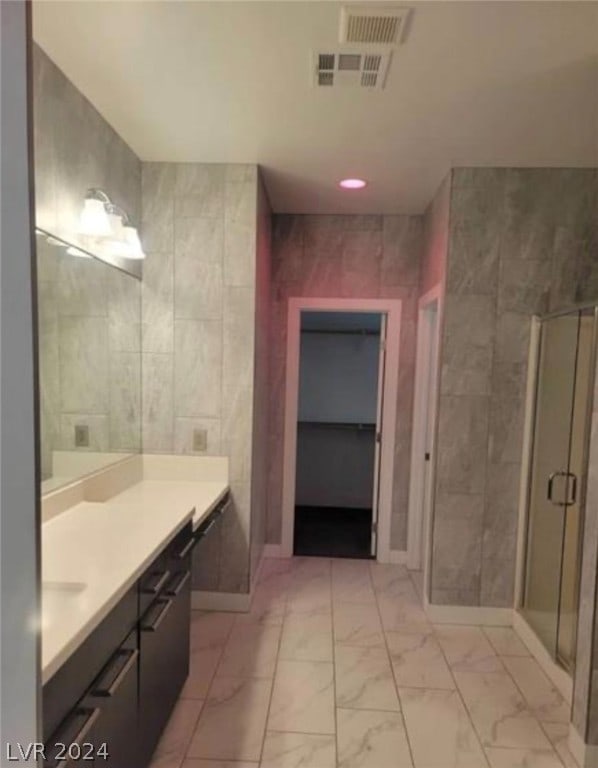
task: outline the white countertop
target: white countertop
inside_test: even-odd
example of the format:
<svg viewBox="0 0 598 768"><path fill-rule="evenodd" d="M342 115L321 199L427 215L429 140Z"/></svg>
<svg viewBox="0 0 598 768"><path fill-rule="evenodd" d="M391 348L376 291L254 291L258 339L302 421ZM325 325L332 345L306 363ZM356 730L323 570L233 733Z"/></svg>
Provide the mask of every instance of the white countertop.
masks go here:
<svg viewBox="0 0 598 768"><path fill-rule="evenodd" d="M226 494L228 490L228 484L223 481L180 481L158 480L145 480L134 485L111 499L110 506L115 505L155 511L167 508L185 508L193 512L193 526L195 530Z"/></svg>
<svg viewBox="0 0 598 768"><path fill-rule="evenodd" d="M225 481L205 480L155 480L145 479L104 502L81 502L42 525L42 684L48 680L99 624L157 555L189 520L197 527L227 493L228 485Z"/></svg>

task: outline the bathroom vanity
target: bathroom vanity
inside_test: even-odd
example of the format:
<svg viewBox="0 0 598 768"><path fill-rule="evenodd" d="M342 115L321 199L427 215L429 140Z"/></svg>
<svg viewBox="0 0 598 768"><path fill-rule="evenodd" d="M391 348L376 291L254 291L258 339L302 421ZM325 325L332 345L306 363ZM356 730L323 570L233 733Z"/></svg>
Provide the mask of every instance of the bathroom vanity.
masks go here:
<svg viewBox="0 0 598 768"><path fill-rule="evenodd" d="M148 764L189 672L192 557L212 536L216 523L230 505L225 460L166 456L136 457L125 460L123 466L109 468L45 499L47 509L55 513L56 503L70 504L73 492L83 499L47 519L42 528L42 705L46 766L105 765L114 768L141 768Z"/></svg>

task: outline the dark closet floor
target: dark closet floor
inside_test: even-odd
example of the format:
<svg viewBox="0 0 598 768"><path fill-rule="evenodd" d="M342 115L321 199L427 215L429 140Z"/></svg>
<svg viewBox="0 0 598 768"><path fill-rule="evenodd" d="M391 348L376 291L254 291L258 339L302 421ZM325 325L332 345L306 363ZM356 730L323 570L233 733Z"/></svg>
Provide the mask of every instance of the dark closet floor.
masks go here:
<svg viewBox="0 0 598 768"><path fill-rule="evenodd" d="M325 507L307 507L297 506L295 510L294 555L361 558L370 558L372 509L353 509Z"/></svg>

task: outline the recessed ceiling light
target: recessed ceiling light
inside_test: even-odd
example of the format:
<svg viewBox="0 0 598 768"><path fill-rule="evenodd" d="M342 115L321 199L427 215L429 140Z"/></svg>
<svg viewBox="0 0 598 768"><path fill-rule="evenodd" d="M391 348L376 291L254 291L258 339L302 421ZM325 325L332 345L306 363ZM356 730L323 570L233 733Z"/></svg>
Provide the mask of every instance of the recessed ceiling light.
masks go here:
<svg viewBox="0 0 598 768"><path fill-rule="evenodd" d="M348 178L340 181L339 186L344 189L354 190L358 189L362 189L366 187L367 183L365 180L357 178Z"/></svg>

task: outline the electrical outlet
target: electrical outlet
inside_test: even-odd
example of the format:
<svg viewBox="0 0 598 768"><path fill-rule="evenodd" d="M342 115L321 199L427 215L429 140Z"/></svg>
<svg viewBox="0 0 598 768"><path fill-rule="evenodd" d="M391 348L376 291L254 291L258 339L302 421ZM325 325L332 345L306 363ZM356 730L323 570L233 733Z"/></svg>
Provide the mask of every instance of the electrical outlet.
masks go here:
<svg viewBox="0 0 598 768"><path fill-rule="evenodd" d="M89 429L88 425L75 425L74 429L75 433L74 437L75 447L89 447Z"/></svg>
<svg viewBox="0 0 598 768"><path fill-rule="evenodd" d="M193 430L193 452L207 451L207 430L198 428Z"/></svg>

